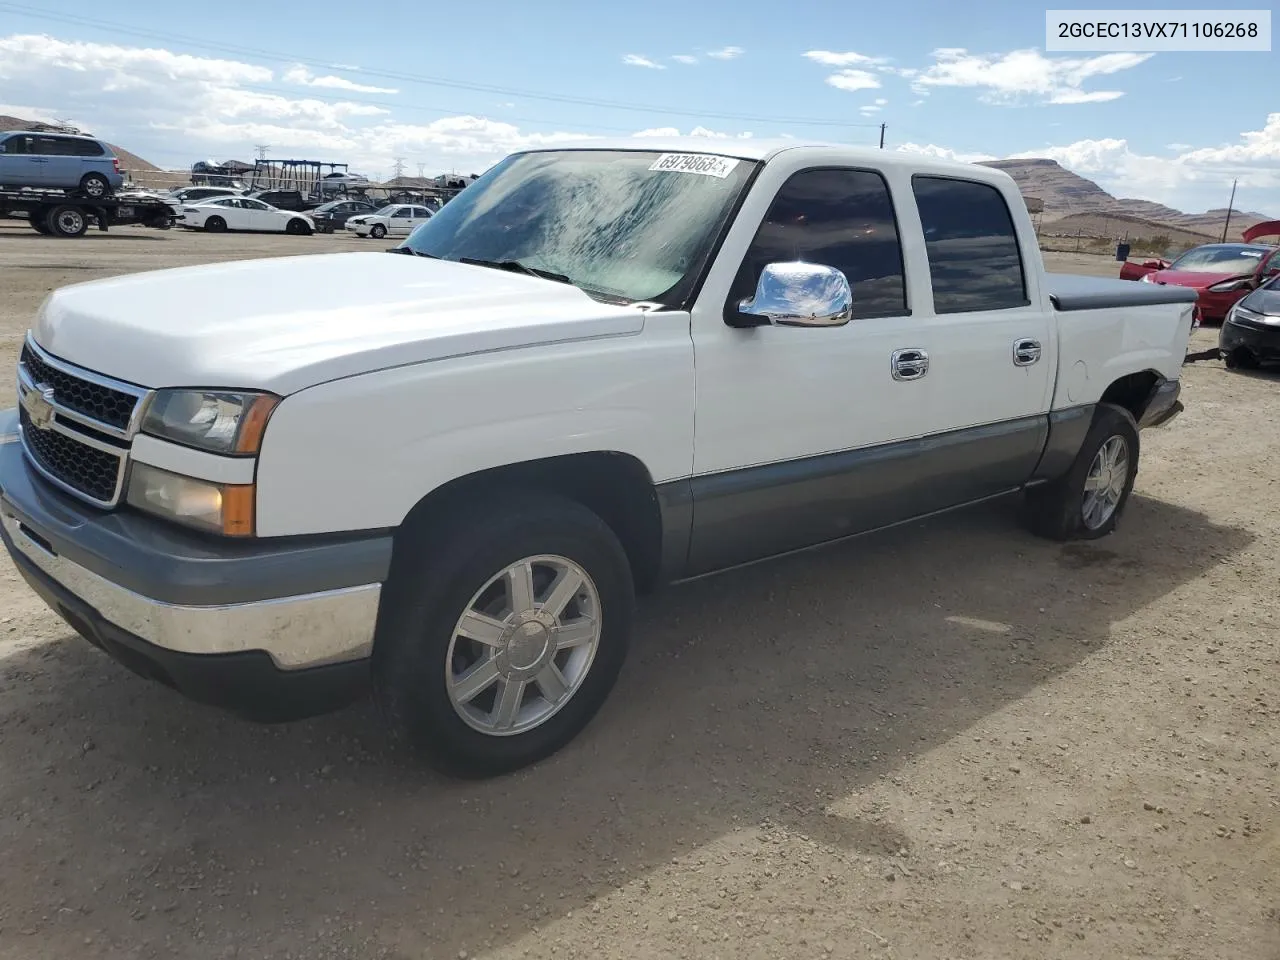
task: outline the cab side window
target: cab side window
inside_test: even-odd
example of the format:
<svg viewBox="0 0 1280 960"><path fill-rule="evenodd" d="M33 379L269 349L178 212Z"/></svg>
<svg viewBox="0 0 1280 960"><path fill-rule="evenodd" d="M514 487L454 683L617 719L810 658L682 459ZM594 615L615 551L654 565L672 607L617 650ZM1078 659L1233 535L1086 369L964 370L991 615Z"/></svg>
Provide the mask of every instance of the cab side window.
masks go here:
<svg viewBox="0 0 1280 960"><path fill-rule="evenodd" d="M911 181L920 216L931 274L935 313L942 314L1009 309L1029 305L1024 270L1015 227L1003 194L991 184L943 177L916 175Z"/></svg>
<svg viewBox="0 0 1280 960"><path fill-rule="evenodd" d="M900 316L908 314L902 252L892 202L887 184L879 173L865 170L822 168L800 171L789 178L776 195L749 248L731 290L731 310L742 300L753 295L763 266L774 262L802 261L840 269L850 283L854 318Z"/></svg>

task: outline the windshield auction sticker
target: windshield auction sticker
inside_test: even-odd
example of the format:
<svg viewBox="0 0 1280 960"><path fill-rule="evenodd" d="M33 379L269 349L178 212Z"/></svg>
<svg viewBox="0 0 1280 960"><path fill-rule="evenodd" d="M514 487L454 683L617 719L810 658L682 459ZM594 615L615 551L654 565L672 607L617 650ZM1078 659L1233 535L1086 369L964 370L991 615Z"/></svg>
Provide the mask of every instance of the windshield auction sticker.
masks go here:
<svg viewBox="0 0 1280 960"><path fill-rule="evenodd" d="M650 171L675 172L712 176L722 179L727 177L739 163L739 159L707 154L680 154L672 153L660 155L649 168Z"/></svg>

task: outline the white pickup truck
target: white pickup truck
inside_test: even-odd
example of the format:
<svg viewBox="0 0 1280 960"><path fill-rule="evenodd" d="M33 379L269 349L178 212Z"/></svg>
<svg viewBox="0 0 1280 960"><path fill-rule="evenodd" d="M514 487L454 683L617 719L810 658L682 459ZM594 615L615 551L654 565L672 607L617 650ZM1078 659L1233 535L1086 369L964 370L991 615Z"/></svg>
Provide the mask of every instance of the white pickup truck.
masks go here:
<svg viewBox="0 0 1280 960"><path fill-rule="evenodd" d="M1196 293L1183 288L1046 274L1026 207L1012 179L996 169L838 146L640 139L522 152L504 159L394 249L237 262L136 274L58 289L40 309L20 355L17 404L0 433L0 507L5 545L28 583L83 636L129 667L198 699L265 721L335 709L372 689L391 730L438 768L463 777L502 774L549 755L582 731L615 684L627 649L635 595L657 587L1015 492L1034 531L1062 540L1111 532L1135 482L1141 429L1174 417Z"/></svg>

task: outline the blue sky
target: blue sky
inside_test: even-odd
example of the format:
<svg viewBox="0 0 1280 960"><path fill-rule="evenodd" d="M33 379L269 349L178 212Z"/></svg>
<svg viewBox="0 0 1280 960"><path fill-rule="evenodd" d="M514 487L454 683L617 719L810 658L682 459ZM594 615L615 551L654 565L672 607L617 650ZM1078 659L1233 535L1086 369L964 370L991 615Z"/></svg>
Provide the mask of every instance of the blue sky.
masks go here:
<svg viewBox="0 0 1280 960"><path fill-rule="evenodd" d="M478 8L389 1L367 9L352 3L260 4L211 15L207 5L139 0L108 5L52 0L0 1L0 112L70 118L164 167L185 167L197 158L252 157L254 143L270 143L272 155L341 160L372 174L389 175L394 157L404 157L407 172L478 171L511 150L573 136L675 129L729 135L816 137L873 145L884 121L888 146L963 157L1050 156L1119 195L1153 199L1193 211L1225 205L1232 178L1241 177L1238 205L1280 215L1280 107L1268 83L1241 82L1275 62L1272 53L1045 54L1044 7L994 0L980 9L936 1L851 5L815 2L710 4L653 0L639 7L563 0L552 5L498 0ZM433 27L427 10L450 11Z"/></svg>

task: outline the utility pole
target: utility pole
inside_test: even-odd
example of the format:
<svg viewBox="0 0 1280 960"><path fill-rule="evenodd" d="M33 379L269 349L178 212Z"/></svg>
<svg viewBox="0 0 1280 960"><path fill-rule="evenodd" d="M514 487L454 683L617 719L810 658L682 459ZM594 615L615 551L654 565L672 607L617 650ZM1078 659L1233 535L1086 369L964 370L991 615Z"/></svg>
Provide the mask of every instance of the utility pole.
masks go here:
<svg viewBox="0 0 1280 960"><path fill-rule="evenodd" d="M1233 179L1233 184L1230 198L1223 229L1221 242L1226 242L1233 208L1235 191L1236 193L1237 180Z"/></svg>
<svg viewBox="0 0 1280 960"><path fill-rule="evenodd" d="M267 154L270 148L270 144L257 144L255 148L258 159L263 160L267 159Z"/></svg>
<svg viewBox="0 0 1280 960"><path fill-rule="evenodd" d="M880 125L880 133L879 148L882 149L884 148L885 137L886 123L882 122Z"/></svg>
<svg viewBox="0 0 1280 960"><path fill-rule="evenodd" d="M401 157L394 158L393 177L398 178L402 177L404 173L405 163L405 158Z"/></svg>
<svg viewBox="0 0 1280 960"><path fill-rule="evenodd" d="M417 163L418 175L418 179L425 179L425 164L426 163L422 162Z"/></svg>

